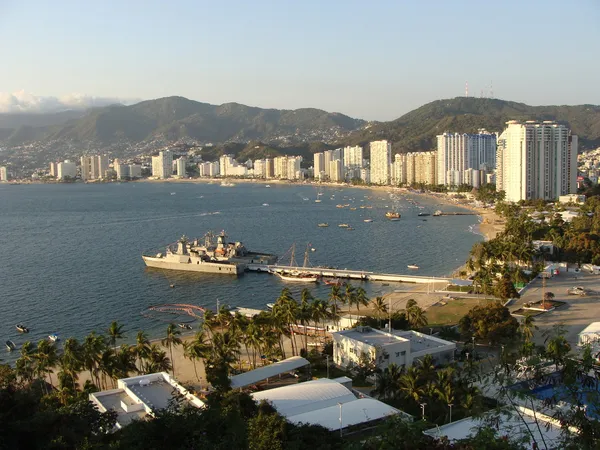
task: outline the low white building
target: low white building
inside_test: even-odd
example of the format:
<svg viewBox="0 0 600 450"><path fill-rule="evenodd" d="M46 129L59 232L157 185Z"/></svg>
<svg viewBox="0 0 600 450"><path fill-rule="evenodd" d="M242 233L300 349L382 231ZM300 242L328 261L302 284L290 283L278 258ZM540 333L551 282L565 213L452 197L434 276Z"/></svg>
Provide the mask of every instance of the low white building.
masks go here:
<svg viewBox="0 0 600 450"><path fill-rule="evenodd" d="M421 359L426 355L431 355L435 364L441 364L453 361L456 348L456 344L439 338L414 331L394 331L390 333L378 330L365 326L360 326L353 329L333 333L333 355L334 363L342 367L346 367L351 364L358 364L362 353L367 355L376 362L378 368L383 369L393 363L401 367L404 366L409 367L417 360Z"/></svg>
<svg viewBox="0 0 600 450"><path fill-rule="evenodd" d="M252 394L253 399L258 402L265 400L270 403L283 416L291 423L300 424L320 425L331 430L340 430L354 425L365 424L383 419L396 414L402 414L409 419L407 414L384 403L364 395L358 396L346 386L347 379L336 380L324 378L258 392Z"/></svg>
<svg viewBox="0 0 600 450"><path fill-rule="evenodd" d="M204 407L204 402L189 392L167 373L162 372L117 380L118 388L104 391L96 392L89 395L90 401L95 404L102 413L113 409L117 414L116 428L120 429L134 420L141 420L150 414L151 418L157 410L166 409L174 399L174 393L178 392L188 403L199 408Z"/></svg>
<svg viewBox="0 0 600 450"><path fill-rule="evenodd" d="M565 195L561 195L558 199L559 203L570 203L581 204L585 203L586 199L586 195L574 194L569 194Z"/></svg>
<svg viewBox="0 0 600 450"><path fill-rule="evenodd" d="M578 345L583 346L583 345L594 344L598 343L600 340L600 322L593 322L578 334Z"/></svg>

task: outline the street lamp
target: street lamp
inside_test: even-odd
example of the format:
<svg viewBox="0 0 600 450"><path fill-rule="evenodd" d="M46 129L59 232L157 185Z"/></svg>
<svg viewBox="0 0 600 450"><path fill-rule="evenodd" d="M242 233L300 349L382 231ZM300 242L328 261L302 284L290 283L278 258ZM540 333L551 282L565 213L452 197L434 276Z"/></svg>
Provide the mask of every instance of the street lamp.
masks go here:
<svg viewBox="0 0 600 450"><path fill-rule="evenodd" d="M449 408L449 423L452 423L452 408L453 404L451 403L448 404Z"/></svg>
<svg viewBox="0 0 600 450"><path fill-rule="evenodd" d="M344 436L343 435L342 415L342 403L338 402L339 409L339 413L340 431L340 437Z"/></svg>
<svg viewBox="0 0 600 450"><path fill-rule="evenodd" d="M425 405L426 407L427 403L422 403L420 404L422 411L422 420L425 421Z"/></svg>

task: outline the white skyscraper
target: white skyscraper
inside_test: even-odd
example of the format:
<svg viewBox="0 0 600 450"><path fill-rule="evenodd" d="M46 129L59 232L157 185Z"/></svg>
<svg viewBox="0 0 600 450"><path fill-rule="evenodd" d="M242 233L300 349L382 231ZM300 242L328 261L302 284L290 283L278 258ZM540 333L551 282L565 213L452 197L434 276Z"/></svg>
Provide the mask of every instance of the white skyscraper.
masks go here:
<svg viewBox="0 0 600 450"><path fill-rule="evenodd" d="M496 141L496 135L481 129L478 134L445 133L437 136L437 183L444 185L456 185L466 183L464 179L464 174L469 172L464 172L470 169L479 170L483 168L491 169L495 168Z"/></svg>
<svg viewBox="0 0 600 450"><path fill-rule="evenodd" d="M130 164L128 167L129 177L132 179L137 178L141 178L142 174L142 166L138 164Z"/></svg>
<svg viewBox="0 0 600 450"><path fill-rule="evenodd" d="M8 176L7 167L3 166L1 167L0 168L0 181L8 181Z"/></svg>
<svg viewBox="0 0 600 450"><path fill-rule="evenodd" d="M77 173L77 168L75 163L68 160L66 160L57 164L57 179L62 180L68 177L74 179Z"/></svg>
<svg viewBox="0 0 600 450"><path fill-rule="evenodd" d="M183 178L186 176L186 172L187 158L183 156L176 160L176 173L178 177Z"/></svg>
<svg viewBox="0 0 600 450"><path fill-rule="evenodd" d="M552 121L546 121L542 122L530 121L523 123L514 120L507 122L507 127L498 139L497 164L497 190L504 190L506 194L506 200L516 202L522 200L540 199L553 200L560 196L576 192L577 164L577 153L578 141L577 136L570 134L570 130L565 126Z"/></svg>
<svg viewBox="0 0 600 450"><path fill-rule="evenodd" d="M406 155L402 154L396 154L394 157L394 161L392 165L392 170L391 181L393 185L402 185L407 182L406 171L407 168L406 163Z"/></svg>
<svg viewBox="0 0 600 450"><path fill-rule="evenodd" d="M391 143L385 140L380 141L375 141L370 143L370 182L374 184L386 185L390 183L391 173L390 175L391 167Z"/></svg>
<svg viewBox="0 0 600 450"><path fill-rule="evenodd" d="M360 146L348 146L343 148L343 164L345 169L351 168L353 169L357 168L359 169L363 167L363 148Z"/></svg>
<svg viewBox="0 0 600 450"><path fill-rule="evenodd" d="M330 175L330 180L335 182L339 182L344 180L344 177L342 160L338 159L337 159L330 162L330 167L329 171Z"/></svg>
<svg viewBox="0 0 600 450"><path fill-rule="evenodd" d="M171 151L161 151L158 156L152 157L152 173L153 177L164 179L169 178L172 174L172 169L173 157Z"/></svg>
<svg viewBox="0 0 600 450"><path fill-rule="evenodd" d="M325 153L321 152L319 153L315 153L314 156L314 162L313 166L314 174L314 178L320 180L326 175L326 171L324 166L325 162L324 154Z"/></svg>

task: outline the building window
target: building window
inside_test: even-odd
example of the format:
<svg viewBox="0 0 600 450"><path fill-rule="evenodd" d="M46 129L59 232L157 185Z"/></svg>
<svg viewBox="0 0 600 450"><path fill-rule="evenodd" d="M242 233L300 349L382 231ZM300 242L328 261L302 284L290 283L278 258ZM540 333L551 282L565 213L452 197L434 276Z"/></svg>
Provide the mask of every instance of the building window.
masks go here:
<svg viewBox="0 0 600 450"><path fill-rule="evenodd" d="M405 356L406 355L406 351L401 351L401 356Z"/></svg>
<svg viewBox="0 0 600 450"><path fill-rule="evenodd" d="M400 356L400 352L395 352L395 356L398 357Z"/></svg>

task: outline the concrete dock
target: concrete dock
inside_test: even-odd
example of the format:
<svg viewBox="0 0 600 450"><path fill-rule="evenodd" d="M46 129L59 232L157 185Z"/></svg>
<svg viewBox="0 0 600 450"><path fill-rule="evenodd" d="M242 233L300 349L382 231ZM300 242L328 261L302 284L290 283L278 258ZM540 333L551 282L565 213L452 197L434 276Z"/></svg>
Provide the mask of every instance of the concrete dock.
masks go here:
<svg viewBox="0 0 600 450"><path fill-rule="evenodd" d="M275 265L247 264L247 270L254 272L267 272L299 271L316 275L326 278L350 279L368 281L391 282L416 283L422 283L449 282L451 278L412 275L390 274L384 274L367 271L362 271L343 269L334 269L318 267L295 267Z"/></svg>

